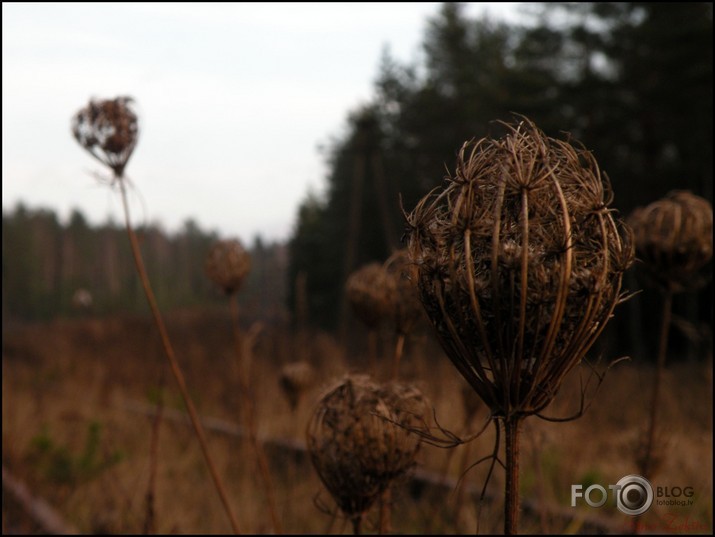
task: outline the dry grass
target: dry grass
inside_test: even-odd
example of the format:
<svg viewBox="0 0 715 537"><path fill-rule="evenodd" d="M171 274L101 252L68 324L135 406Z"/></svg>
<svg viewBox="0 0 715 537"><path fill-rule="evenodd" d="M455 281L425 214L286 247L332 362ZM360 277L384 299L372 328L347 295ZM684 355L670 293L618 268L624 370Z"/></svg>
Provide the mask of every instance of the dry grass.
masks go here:
<svg viewBox="0 0 715 537"><path fill-rule="evenodd" d="M155 402L158 382L166 367L158 334L150 319L90 319L23 326L5 326L3 337L3 464L49 501L84 533L142 531L152 418L128 411L127 401ZM528 422L523 433L521 487L525 504L541 497L569 512L570 484L598 482L605 486L635 471L635 448L647 410L652 368L622 362L609 373L597 396L599 407L567 427L534 419ZM712 381L710 364L674 364L665 372L662 418L664 437L663 467L655 485L693 486L695 503L692 508L653 506L642 520L657 527L670 513L704 525L703 534L712 531ZM157 489L157 533L223 533L231 531L190 427L166 419L160 432ZM267 327L259 338L254 361L259 435L302 438L317 398L334 379L355 368L350 357L327 335L311 336L306 353L318 376L293 413L279 389L280 366L293 360L292 335L279 327ZM172 314L166 318L199 413L241 423L239 398L227 374L234 360L230 324L222 307L214 312ZM350 525L340 518L334 521L314 506L314 497L331 502L307 458L267 449L275 479L276 498L285 531L299 533L351 532ZM393 494L393 530L400 533L473 533L476 526L475 506L468 495L451 494L405 482ZM442 426L459 434L465 421L461 392L464 382L431 338L416 333L406 344L402 381L414 382L433 404ZM245 532L266 533L272 530L260 481L248 466L255 456L247 440L208 431L209 444ZM495 499L481 509L480 532L499 532L503 526L503 471L497 468L486 493ZM529 512L522 515L522 532L587 532L595 529L545 513L541 517ZM571 415L579 403L578 369L567 378L558 397L547 410L549 415ZM458 447L449 464L449 475L458 476L464 451L469 447L471 462L492 451L492 431L470 445ZM417 457L417 468L442 471L450 451L424 445ZM628 518L609 504L600 509L578 508L579 513L602 516L627 527ZM10 532L22 518L17 505L3 499L3 531ZM178 391L167 381L164 394L167 408L184 409ZM487 468L482 464L467 474L466 484L482 486ZM99 424L98 447L92 458L85 455L93 423ZM378 517L373 507L362 529L375 532ZM478 409L470 426L473 432L487 415Z"/></svg>

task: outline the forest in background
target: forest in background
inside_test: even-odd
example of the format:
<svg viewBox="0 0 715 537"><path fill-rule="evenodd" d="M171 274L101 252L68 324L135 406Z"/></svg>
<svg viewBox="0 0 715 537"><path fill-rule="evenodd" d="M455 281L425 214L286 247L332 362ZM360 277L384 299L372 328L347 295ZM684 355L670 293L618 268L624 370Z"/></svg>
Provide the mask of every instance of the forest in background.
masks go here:
<svg viewBox="0 0 715 537"><path fill-rule="evenodd" d="M90 226L80 210L74 210L66 224L61 223L53 211L46 209L30 209L20 204L10 213L3 213L2 236L3 289L2 294L3 320L44 320L62 316L129 314L148 314L149 310L136 270L125 227L110 221L100 226ZM220 238L216 232L202 230L194 220L187 219L179 232L169 235L158 225L141 225L137 230L145 262L159 305L163 309L224 306L225 298L204 273L204 265L210 246ZM285 278L287 263L287 248L279 243L265 243L257 236L251 244L244 245L251 255L252 268L240 294L240 301L251 315L267 320L285 320ZM91 297L91 306L77 300L78 290L87 290Z"/></svg>
<svg viewBox="0 0 715 537"><path fill-rule="evenodd" d="M295 309L295 289L301 288L307 304L306 321L328 331L353 321L343 300L346 275L367 262L385 260L394 249L403 245L404 215L453 168L459 146L466 140L500 132L495 120L511 121L515 112L529 117L550 136L561 138L566 131L592 151L613 185L615 207L624 216L675 189L686 189L712 202L712 3L566 3L526 4L531 13L518 25L467 16L462 5L446 2L425 27L421 59L409 65L399 63L385 50L376 76L372 101L349 113L343 130L324 151L328 166L324 193L308 193L297 211L294 233L287 244L264 244L258 238L250 246L253 269L238 297L253 317L284 319ZM78 209L65 225L50 210L18 207L3 216L3 319L34 320L81 314L147 313L148 309L135 273L123 224L90 227ZM220 304L223 300L205 276L202 268L209 245L219 237L188 219L183 230L171 236L153 224L139 229L150 277L162 309ZM643 337L657 328L661 297L633 270L627 275L626 288L644 291L625 304L604 336L606 346L617 337L617 352L640 356L652 355L653 338ZM711 346L712 282L702 292L679 294L674 305L675 327L671 345L698 356ZM72 306L77 289L88 289L94 299L90 310Z"/></svg>

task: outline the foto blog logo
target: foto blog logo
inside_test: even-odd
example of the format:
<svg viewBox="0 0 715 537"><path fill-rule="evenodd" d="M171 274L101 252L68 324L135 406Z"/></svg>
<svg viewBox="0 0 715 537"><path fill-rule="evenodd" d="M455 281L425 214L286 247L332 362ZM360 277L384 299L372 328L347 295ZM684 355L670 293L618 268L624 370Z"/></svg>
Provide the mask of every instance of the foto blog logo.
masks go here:
<svg viewBox="0 0 715 537"><path fill-rule="evenodd" d="M653 488L648 480L638 475L626 475L615 484L607 485L614 497L617 508L622 512L631 516L637 516L643 514L651 507L654 497ZM608 501L609 491L600 484L592 484L584 490L582 485L577 484L571 486L571 506L575 508L577 499L581 498L588 506L597 508L602 506Z"/></svg>

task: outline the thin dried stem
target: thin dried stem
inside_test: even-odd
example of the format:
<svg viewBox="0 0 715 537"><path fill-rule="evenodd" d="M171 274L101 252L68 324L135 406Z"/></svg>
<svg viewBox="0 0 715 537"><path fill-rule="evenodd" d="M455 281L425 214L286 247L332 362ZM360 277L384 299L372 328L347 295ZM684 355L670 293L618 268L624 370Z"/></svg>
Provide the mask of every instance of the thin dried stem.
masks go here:
<svg viewBox="0 0 715 537"><path fill-rule="evenodd" d="M518 534L519 505L519 436L522 418L508 419L504 422L505 434L506 462L505 505L505 534Z"/></svg>
<svg viewBox="0 0 715 537"><path fill-rule="evenodd" d="M111 184L118 184L123 207L126 227L135 264L144 291L161 338L162 343L172 371L187 409L206 462L234 532L239 534L239 525L229 503L228 498L209 451L205 434L192 400L189 395L184 376L176 357L153 292L143 260L137 238L131 224L124 174L124 169L136 146L138 139L138 118L131 105L134 100L130 97L118 97L112 100L92 101L73 116L71 124L72 133L78 143L95 158L110 168L113 173Z"/></svg>
<svg viewBox="0 0 715 537"><path fill-rule="evenodd" d="M146 296L156 324L158 328L164 350L169 361L171 370L175 378L185 404L212 478L233 530L236 535L240 533L238 522L229 503L227 494L209 451L206 436L200 421L199 417L189 393L183 373L177 359L147 275L136 235L131 225L126 191L122 177L116 177L119 184L124 211L126 227L136 267Z"/></svg>
<svg viewBox="0 0 715 537"><path fill-rule="evenodd" d="M251 387L251 352L249 347L247 354L243 352L244 343L238 322L238 302L236 293L232 291L229 295L229 300L234 338L237 356L237 364L239 387L239 392L241 396L245 422L248 433L249 441L254 452L269 508L270 516L275 533L281 534L283 530L277 511L274 488L267 458L264 449L258 439L255 405L255 401ZM248 338L248 345L252 344L255 334Z"/></svg>
<svg viewBox="0 0 715 537"><path fill-rule="evenodd" d="M656 434L658 409L660 402L660 392L665 369L668 339L668 335L670 327L672 308L673 292L669 289L665 294L662 312L661 327L652 396L651 401L646 445L644 457L640 469L643 476L647 478L652 478L653 464L653 454Z"/></svg>
<svg viewBox="0 0 715 537"><path fill-rule="evenodd" d="M399 371L400 363L402 356L404 348L405 338L405 334L399 333L396 340L395 347L393 362L392 376L392 380L396 380L399 375Z"/></svg>

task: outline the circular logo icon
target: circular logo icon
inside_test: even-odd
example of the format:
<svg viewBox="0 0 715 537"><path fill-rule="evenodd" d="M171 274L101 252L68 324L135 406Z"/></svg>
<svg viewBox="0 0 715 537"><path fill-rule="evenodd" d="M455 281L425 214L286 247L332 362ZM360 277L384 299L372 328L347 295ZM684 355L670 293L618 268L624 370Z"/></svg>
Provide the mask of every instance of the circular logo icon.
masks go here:
<svg viewBox="0 0 715 537"><path fill-rule="evenodd" d="M616 485L616 502L619 510L628 515L634 516L641 515L649 509L653 501L654 495L652 487L648 480L638 475L627 475L620 479Z"/></svg>

